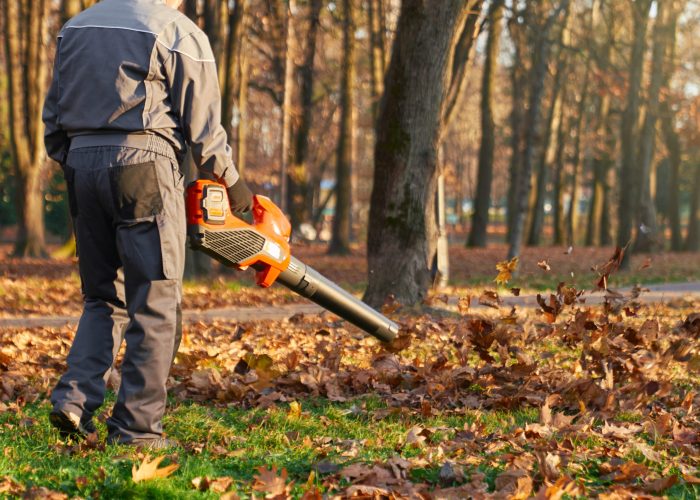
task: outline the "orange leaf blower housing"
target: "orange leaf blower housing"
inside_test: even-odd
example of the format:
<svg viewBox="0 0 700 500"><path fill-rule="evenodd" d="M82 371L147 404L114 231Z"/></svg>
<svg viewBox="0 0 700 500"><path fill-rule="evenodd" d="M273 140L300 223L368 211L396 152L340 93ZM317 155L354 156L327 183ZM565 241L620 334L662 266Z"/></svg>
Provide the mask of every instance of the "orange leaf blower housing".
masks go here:
<svg viewBox="0 0 700 500"><path fill-rule="evenodd" d="M226 266L243 270L250 267L256 270L256 281L259 286L268 287L277 282L318 304L359 327L383 341L391 341L398 332L398 325L357 299L317 272L291 255L289 243L291 225L281 210L267 197L255 195L252 211L253 223L249 224L231 214L226 188L217 182L206 180L197 180L188 186L186 196L187 222L190 245L195 249L205 252Z"/></svg>

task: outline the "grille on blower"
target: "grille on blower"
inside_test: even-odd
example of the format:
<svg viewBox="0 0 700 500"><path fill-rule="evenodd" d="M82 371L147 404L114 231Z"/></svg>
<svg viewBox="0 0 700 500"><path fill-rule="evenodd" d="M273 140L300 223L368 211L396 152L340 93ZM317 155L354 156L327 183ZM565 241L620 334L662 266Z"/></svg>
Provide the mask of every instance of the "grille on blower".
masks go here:
<svg viewBox="0 0 700 500"><path fill-rule="evenodd" d="M233 264L236 264L257 254L262 250L265 242L265 238L259 234L253 231L245 229L236 230L210 231L205 229L201 245Z"/></svg>

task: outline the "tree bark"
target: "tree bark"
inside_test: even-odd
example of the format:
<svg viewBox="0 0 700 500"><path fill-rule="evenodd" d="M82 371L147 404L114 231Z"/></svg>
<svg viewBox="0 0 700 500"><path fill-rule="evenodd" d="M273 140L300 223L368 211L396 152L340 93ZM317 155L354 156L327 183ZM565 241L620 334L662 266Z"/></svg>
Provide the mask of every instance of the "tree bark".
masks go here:
<svg viewBox="0 0 700 500"><path fill-rule="evenodd" d="M454 73L450 71L456 45L469 13L479 2L474 1L446 0L428 5L420 0L403 0L390 62L385 79L385 90L379 109L376 132L374 183L371 199L368 240L368 265L369 281L364 300L375 306L382 304L389 294L394 294L402 304L415 304L422 300L431 284L430 271L436 249L435 194L438 171L437 151L444 125L446 94Z"/></svg>
<svg viewBox="0 0 700 500"><path fill-rule="evenodd" d="M245 41L247 37L246 28L246 23L248 4L248 0L236 0L234 10L228 14L228 32L225 47L224 70L222 93L222 122L230 141L234 136L235 128L233 122L235 101L240 96L243 77L242 59ZM240 109L236 120L240 123Z"/></svg>
<svg viewBox="0 0 700 500"><path fill-rule="evenodd" d="M569 134L567 129L565 115L565 108L567 99L566 95L567 91L566 86L563 92L561 105L559 112L558 125L556 135L556 148L553 163L554 176L553 183L553 214L552 218L553 234L553 244L557 246L563 245L565 237L564 218L563 195L564 191L563 187L565 162L564 158L566 145L566 138Z"/></svg>
<svg viewBox="0 0 700 500"><path fill-rule="evenodd" d="M354 35L355 31L354 8L351 0L343 0L343 54L340 99L341 112L339 138L337 152L335 195L335 207L332 230L332 237L328 253L335 254L346 254L350 253L351 229L351 211L354 132L355 123L354 116L354 105L355 53Z"/></svg>
<svg viewBox="0 0 700 500"><path fill-rule="evenodd" d="M688 223L688 231L685 246L685 250L695 252L700 251L700 166L696 165L694 179L691 201L690 213Z"/></svg>
<svg viewBox="0 0 700 500"><path fill-rule="evenodd" d="M314 63L316 53L317 35L320 24L320 12L323 5L322 0L311 0L308 16L308 28L306 34L306 44L303 51L303 62L299 68L300 92L300 116L293 143L292 164L288 177L289 187L289 212L293 231L297 230L300 224L309 218L309 197L312 193L310 187L308 163L309 138L313 114Z"/></svg>
<svg viewBox="0 0 700 500"><path fill-rule="evenodd" d="M510 72L512 91L512 107L509 120L510 120L511 136L510 141L511 155L509 169L509 183L507 203L507 242L510 237L515 223L516 206L515 201L520 172L522 165L522 148L524 137L524 130L523 126L525 111L525 103L527 98L525 82L526 78L526 67L524 61L526 56L527 48L525 33L526 28L523 22L518 21L518 17L525 17L523 12L520 16L514 16L508 23L509 32L515 48L515 52Z"/></svg>
<svg viewBox="0 0 700 500"><path fill-rule="evenodd" d="M61 22L64 23L79 13L83 8L82 4L80 0L62 0L61 5Z"/></svg>
<svg viewBox="0 0 700 500"><path fill-rule="evenodd" d="M282 132L280 152L280 197L279 204L283 212L287 213L289 208L288 203L288 180L291 142L292 128L292 116L293 112L292 105L293 100L296 44L295 24L293 14L296 9L296 0L290 0L288 5L286 19L286 32L285 57L283 87L283 98L281 118L281 130Z"/></svg>
<svg viewBox="0 0 700 500"><path fill-rule="evenodd" d="M44 167L43 125L41 115L47 80L48 64L45 49L41 46L47 35L50 0L38 0L21 16L15 0L2 0L2 7L5 20L4 44L6 69L8 81L6 98L9 103L10 139L14 168L17 197L18 233L14 251L15 255L41 257L46 256L41 178Z"/></svg>
<svg viewBox="0 0 700 500"><path fill-rule="evenodd" d="M547 64L551 47L551 43L548 38L554 23L564 9L568 9L569 0L562 0L558 6L550 13L537 34L535 34L537 40L533 63L530 73L531 87L525 125L525 139L522 168L518 178L515 206L516 210L512 233L510 233L508 258L511 259L520 255L531 187L531 177L536 143L540 133L541 121L541 104L547 73Z"/></svg>
<svg viewBox="0 0 700 500"><path fill-rule="evenodd" d="M538 163L535 203L533 207L528 242L529 246L539 246L543 230L545 214L545 200L547 193L547 186L549 182L549 173L554 154L557 147L556 140L558 136L555 132L559 127L558 120L562 104L561 93L562 87L565 81L568 58L566 47L570 42L568 23L569 16L567 14L561 29L558 43L559 47L558 58L552 90L551 102L543 136L543 143Z"/></svg>
<svg viewBox="0 0 700 500"><path fill-rule="evenodd" d="M576 135L574 145L571 186L570 204L566 222L567 234L567 244L573 247L576 243L576 237L578 233L579 209L579 179L583 165L583 157L581 148L582 136L584 133L585 113L589 90L588 87L590 71L590 59L586 66L584 80L581 89L581 94L576 113L575 124Z"/></svg>
<svg viewBox="0 0 700 500"><path fill-rule="evenodd" d="M639 203L637 210L638 222L638 230L634 246L635 252L650 252L661 249L661 244L655 204L653 193L654 159L656 136L656 127L659 113L661 88L669 78L665 73L671 69L665 61L668 54L668 44L674 44L675 40L671 39L669 31L671 18L674 14L671 8L671 2L657 2L657 13L654 24L652 48L651 80L647 92L647 108L641 134L640 142L639 163L641 169L640 180L641 185Z"/></svg>
<svg viewBox="0 0 700 500"><path fill-rule="evenodd" d="M505 0L494 0L489 11L489 30L486 49L486 57L483 71L481 95L481 140L479 154L477 189L475 200L475 209L473 214L468 246L475 247L485 247L487 243L487 234L491 196L491 188L493 177L493 167L495 140L495 127L493 113L493 102L494 80L502 29L502 22Z"/></svg>
<svg viewBox="0 0 700 500"><path fill-rule="evenodd" d="M643 72L644 55L646 51L646 35L650 9L652 4L652 0L635 0L632 4L632 10L634 18L634 34L629 66L628 86L626 107L623 113L621 127L621 149L622 157L620 175L620 193L617 242L620 247L626 247L631 241L633 234L634 209L639 195L638 171L636 171L637 163L638 138L637 123L639 119L640 97L640 91ZM622 264L624 268L629 267L629 257L631 252L627 251Z"/></svg>
<svg viewBox="0 0 700 500"><path fill-rule="evenodd" d="M383 31L384 29L384 14L382 0L367 0L368 20L368 29L370 37L370 48L369 52L370 60L370 79L372 107L372 117L376 120L379 101L383 91L383 84L385 69L385 43Z"/></svg>
<svg viewBox="0 0 700 500"><path fill-rule="evenodd" d="M680 139L674 125L675 121L675 113L667 100L661 105L661 120L665 143L669 158L670 166L669 193L668 192L669 205L668 209L669 213L669 222L671 230L671 251L681 251L683 246L682 235L680 209L680 196L679 198L680 184L679 179L681 159L681 150Z"/></svg>

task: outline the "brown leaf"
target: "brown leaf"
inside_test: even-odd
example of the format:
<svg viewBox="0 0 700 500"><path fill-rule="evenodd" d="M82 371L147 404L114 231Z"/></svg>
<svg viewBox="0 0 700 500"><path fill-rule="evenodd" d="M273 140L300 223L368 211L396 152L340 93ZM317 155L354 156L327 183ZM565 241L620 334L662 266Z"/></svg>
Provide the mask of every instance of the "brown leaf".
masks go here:
<svg viewBox="0 0 700 500"><path fill-rule="evenodd" d="M516 270L518 266L519 258L515 257L508 261L502 261L496 264L496 268L499 272L497 276L494 281L500 285L504 285L508 283L512 277L512 273Z"/></svg>
<svg viewBox="0 0 700 500"><path fill-rule="evenodd" d="M501 301L498 295L495 291L485 290L479 298L479 304L489 307L498 309L500 307Z"/></svg>
<svg viewBox="0 0 700 500"><path fill-rule="evenodd" d="M147 480L168 477L179 468L179 464L172 464L158 469L159 464L167 457L165 456L156 457L151 461L149 456L145 456L138 469L134 463L132 470L132 480L136 483Z"/></svg>
<svg viewBox="0 0 700 500"><path fill-rule="evenodd" d="M550 265L548 264L546 260L543 260L539 262L536 265L545 271L550 271L551 269Z"/></svg>
<svg viewBox="0 0 700 500"><path fill-rule="evenodd" d="M509 469L498 475L495 481L496 492L502 497L506 496L510 499L516 499L520 500L528 498L532 492L533 482L531 478L526 471L519 469Z"/></svg>
<svg viewBox="0 0 700 500"><path fill-rule="evenodd" d="M678 482L678 477L674 475L669 475L671 476L664 477L645 484L643 488L646 491L656 494L661 493L674 485Z"/></svg>
<svg viewBox="0 0 700 500"><path fill-rule="evenodd" d="M471 297L470 295L465 297L460 297L458 301L458 310L461 315L463 315L467 314L471 306Z"/></svg>
<svg viewBox="0 0 700 500"><path fill-rule="evenodd" d="M227 476L223 476L210 481L210 491L217 493L223 493L227 491L231 486L233 482L232 478Z"/></svg>
<svg viewBox="0 0 700 500"><path fill-rule="evenodd" d="M255 475L252 489L266 494L265 499L285 498L291 490L292 483L287 484L288 475L287 470L283 468L278 475L277 467L273 465L271 469L262 466L257 468L258 474Z"/></svg>

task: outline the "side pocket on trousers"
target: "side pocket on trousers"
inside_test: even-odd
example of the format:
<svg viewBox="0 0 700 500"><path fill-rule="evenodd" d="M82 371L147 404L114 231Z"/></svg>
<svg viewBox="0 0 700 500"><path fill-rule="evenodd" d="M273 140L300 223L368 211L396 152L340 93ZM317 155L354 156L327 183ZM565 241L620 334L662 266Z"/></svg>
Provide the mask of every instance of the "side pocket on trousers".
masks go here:
<svg viewBox="0 0 700 500"><path fill-rule="evenodd" d="M78 210L76 197L75 192L75 170L67 165L64 165L63 168L64 177L66 181L68 197L69 209L71 217L75 219L78 214Z"/></svg>
<svg viewBox="0 0 700 500"><path fill-rule="evenodd" d="M163 210L163 202L159 187L155 160L143 163L117 166L110 168L110 183L116 212L121 219L128 221L148 218L160 214Z"/></svg>

